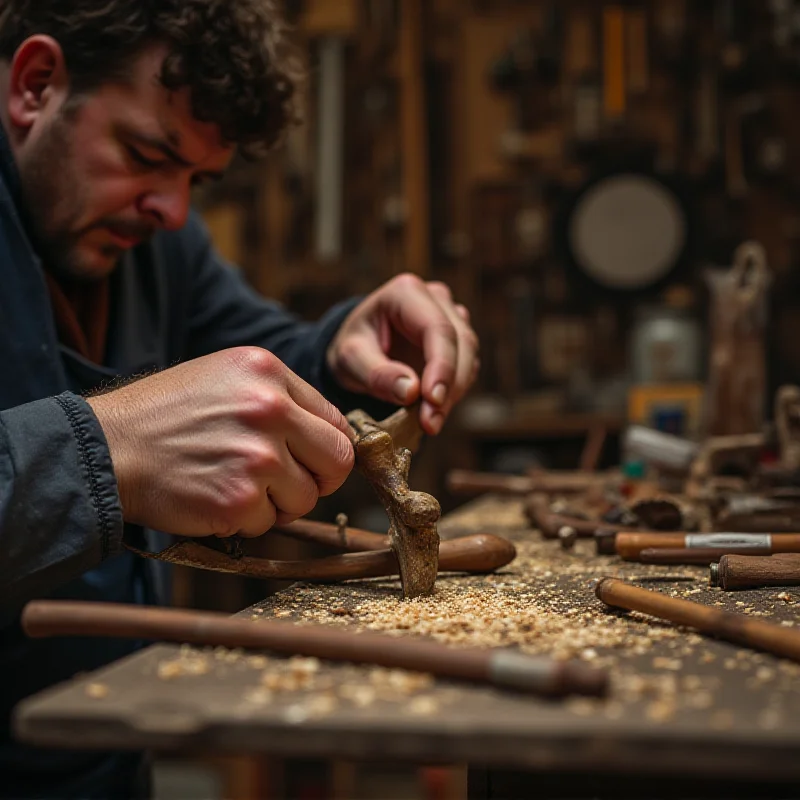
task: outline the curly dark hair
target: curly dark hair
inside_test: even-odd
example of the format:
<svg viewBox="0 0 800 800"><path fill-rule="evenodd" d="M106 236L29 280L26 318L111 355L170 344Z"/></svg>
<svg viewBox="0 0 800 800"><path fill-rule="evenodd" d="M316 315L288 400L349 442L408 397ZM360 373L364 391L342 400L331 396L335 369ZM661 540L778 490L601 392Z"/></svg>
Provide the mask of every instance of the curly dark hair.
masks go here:
<svg viewBox="0 0 800 800"><path fill-rule="evenodd" d="M297 118L294 103L295 84L300 74L297 60L286 35L286 26L273 0L0 0L0 59L10 61L21 44L31 35L46 34L58 41L64 53L72 96L81 96L110 81L125 79L135 58L148 46L161 43L169 49L159 79L168 90L190 88L194 116L201 121L217 124L226 142L238 146L245 156L255 157L274 145L288 125Z"/></svg>

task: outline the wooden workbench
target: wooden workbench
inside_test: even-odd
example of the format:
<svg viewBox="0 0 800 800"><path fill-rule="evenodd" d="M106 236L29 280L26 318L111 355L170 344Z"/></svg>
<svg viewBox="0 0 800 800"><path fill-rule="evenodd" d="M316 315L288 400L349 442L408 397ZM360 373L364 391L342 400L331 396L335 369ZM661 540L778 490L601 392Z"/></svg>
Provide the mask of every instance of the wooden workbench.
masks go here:
<svg viewBox="0 0 800 800"><path fill-rule="evenodd" d="M520 557L497 575L440 578L435 596L408 604L397 601L398 581L373 580L326 587L295 586L242 613L257 619L270 616L403 633L423 630L446 642L516 644L531 652L551 652L609 668L614 679L610 698L600 701L577 698L555 702L456 683L415 680L383 670L282 659L231 651L157 645L91 675L82 676L22 703L16 716L16 734L30 743L62 747L187 749L366 759L473 764L473 796L500 796L497 769L519 769L545 776L643 776L651 795L677 773L697 787L712 780L718 788L745 779L766 785L791 784L800 780L800 665L713 640L637 615L608 611L593 597L592 580L606 573L637 581L640 585L772 619L785 625L797 625L800 594L792 590L728 593L707 587L707 568L636 565L594 555L591 542L579 541L574 552L561 551L558 542L544 541L526 526L518 500L485 496L448 516L440 525L443 537L484 530L513 538Z"/></svg>

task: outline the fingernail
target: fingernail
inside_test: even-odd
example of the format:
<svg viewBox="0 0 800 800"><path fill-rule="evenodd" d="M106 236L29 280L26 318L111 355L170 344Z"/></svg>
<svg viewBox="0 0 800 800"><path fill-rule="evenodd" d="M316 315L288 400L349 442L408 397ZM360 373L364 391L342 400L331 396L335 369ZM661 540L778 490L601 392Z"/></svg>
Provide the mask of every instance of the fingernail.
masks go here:
<svg viewBox="0 0 800 800"><path fill-rule="evenodd" d="M433 413L430 418L430 424L432 429L434 433L438 434L441 430L444 422L444 418L442 414L438 413Z"/></svg>
<svg viewBox="0 0 800 800"><path fill-rule="evenodd" d="M413 381L408 377L401 377L395 382L394 389L397 399L401 402L405 402L411 389Z"/></svg>
<svg viewBox="0 0 800 800"><path fill-rule="evenodd" d="M439 405L443 404L446 398L447 391L447 387L442 383L435 386L431 394L432 400Z"/></svg>

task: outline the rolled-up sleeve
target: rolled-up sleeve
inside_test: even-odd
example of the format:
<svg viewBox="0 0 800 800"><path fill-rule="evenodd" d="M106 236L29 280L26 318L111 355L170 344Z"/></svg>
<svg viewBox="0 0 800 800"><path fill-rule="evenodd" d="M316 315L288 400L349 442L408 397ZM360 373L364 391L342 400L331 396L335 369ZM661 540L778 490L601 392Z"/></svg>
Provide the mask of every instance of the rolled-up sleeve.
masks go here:
<svg viewBox="0 0 800 800"><path fill-rule="evenodd" d="M89 404L77 395L65 393L0 412L0 604L7 608L48 592L78 576L120 551L123 526L122 512L110 455L103 432Z"/></svg>

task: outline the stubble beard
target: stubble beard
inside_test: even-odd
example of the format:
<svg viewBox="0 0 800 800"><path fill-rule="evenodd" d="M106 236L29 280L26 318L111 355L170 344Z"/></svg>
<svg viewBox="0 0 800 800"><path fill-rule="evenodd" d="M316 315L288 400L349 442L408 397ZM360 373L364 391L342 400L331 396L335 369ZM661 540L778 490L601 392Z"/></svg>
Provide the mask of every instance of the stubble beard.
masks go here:
<svg viewBox="0 0 800 800"><path fill-rule="evenodd" d="M82 256L79 246L80 234L75 232L85 206L81 181L74 168L73 154L74 144L73 128L67 115L62 112L42 134L34 149L18 164L28 222L35 240L35 245L47 269L60 277L83 282L98 279L97 268L87 263Z"/></svg>

